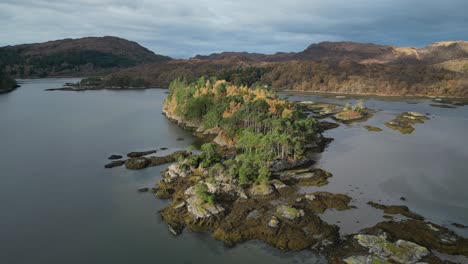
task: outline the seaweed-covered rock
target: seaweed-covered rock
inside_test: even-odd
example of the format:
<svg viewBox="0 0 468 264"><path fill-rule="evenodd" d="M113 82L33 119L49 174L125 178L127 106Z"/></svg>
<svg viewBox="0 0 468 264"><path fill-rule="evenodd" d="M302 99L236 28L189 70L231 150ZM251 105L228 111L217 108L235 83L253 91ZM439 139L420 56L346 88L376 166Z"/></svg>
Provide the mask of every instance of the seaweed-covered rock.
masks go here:
<svg viewBox="0 0 468 264"><path fill-rule="evenodd" d="M391 129L399 131L404 134L409 134L413 133L415 129L414 129L413 125L417 123L424 123L424 121L428 120L428 117L420 113L414 112L404 112L400 114L396 117L396 118L390 121L385 123L385 125Z"/></svg>
<svg viewBox="0 0 468 264"><path fill-rule="evenodd" d="M305 206L316 213L322 213L329 209L333 208L334 209L340 211L351 209L354 208L348 204L353 200L348 196L344 194L336 194L328 192L315 192L312 194L306 194L300 202L305 204Z"/></svg>
<svg viewBox="0 0 468 264"><path fill-rule="evenodd" d="M399 205L392 205L388 206L380 204L373 202L368 202L369 205L377 209L383 210L385 214L393 214L391 215L399 214L403 215L409 218L420 220L424 220L424 217L421 216L413 212L411 212L407 206Z"/></svg>
<svg viewBox="0 0 468 264"><path fill-rule="evenodd" d="M127 157L132 158L137 158L152 154L156 153L158 151L154 150L149 150L149 151L133 152L128 153L127 156Z"/></svg>
<svg viewBox="0 0 468 264"><path fill-rule="evenodd" d="M150 166L156 166L160 165L177 161L177 160L179 157L184 158L190 155L190 152L188 151L178 151L166 156L159 156L161 157L156 156L152 156L148 158L150 161Z"/></svg>
<svg viewBox="0 0 468 264"><path fill-rule="evenodd" d="M305 186L322 186L328 184L328 180L326 180L332 176L332 174L321 169L316 168L312 169L307 168L305 169L300 169L284 171L279 173L280 179L286 182L291 182L289 183Z"/></svg>
<svg viewBox="0 0 468 264"><path fill-rule="evenodd" d="M125 167L128 169L135 170L139 170L148 167L151 163L151 162L148 158L142 157L140 158L132 158L125 160Z"/></svg>

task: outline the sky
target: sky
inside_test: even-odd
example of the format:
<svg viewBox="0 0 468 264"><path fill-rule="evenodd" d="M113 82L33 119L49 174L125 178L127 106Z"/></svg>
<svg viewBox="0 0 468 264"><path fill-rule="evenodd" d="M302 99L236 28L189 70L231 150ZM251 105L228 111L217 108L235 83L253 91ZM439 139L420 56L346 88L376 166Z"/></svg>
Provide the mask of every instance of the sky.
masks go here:
<svg viewBox="0 0 468 264"><path fill-rule="evenodd" d="M224 51L241 51L267 53L301 51L311 44L323 41L344 41L367 42L392 45L421 47L437 41L450 40L468 40L468 0L321 0L238 0L234 1L212 0L99 0L0 0L0 46L39 42L67 38L76 38L88 36L116 36L135 41L156 53L178 58L187 58L199 54L208 54Z"/></svg>

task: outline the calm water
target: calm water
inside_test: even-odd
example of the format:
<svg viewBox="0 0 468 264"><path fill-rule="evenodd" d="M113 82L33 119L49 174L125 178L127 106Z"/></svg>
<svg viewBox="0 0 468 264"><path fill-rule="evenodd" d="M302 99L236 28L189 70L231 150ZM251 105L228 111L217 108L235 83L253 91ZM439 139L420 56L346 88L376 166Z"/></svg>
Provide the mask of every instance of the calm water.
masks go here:
<svg viewBox="0 0 468 264"><path fill-rule="evenodd" d="M460 106L454 109L439 108L430 106L432 102L428 100L393 101L380 99L366 99L365 107L381 110L366 122L347 125L325 132L327 136L335 139L321 156L317 165L333 174L329 184L319 189L334 192L346 193L355 199L353 203L358 209L340 212L328 211L323 215L323 219L340 226L343 234L357 232L362 228L369 227L383 220L381 211L372 208L366 204L369 200L386 204L403 204L432 221L452 229L462 236L468 237L468 230L452 227L451 223L456 222L468 225L468 138L468 106ZM430 119L423 124L416 124L414 133L406 135L386 127L384 123L392 119L398 114L405 111L415 111L429 115ZM296 95L288 96L290 100L307 100L343 104L357 102L353 99L341 100L313 96ZM370 125L382 128L383 132L369 132L362 125ZM399 197L405 197L407 201L401 201Z"/></svg>
<svg viewBox="0 0 468 264"><path fill-rule="evenodd" d="M70 79L45 79L41 80L25 80L22 87L11 93L0 95L0 263L4 264L122 263L319 263L324 261L309 252L286 254L281 253L259 242L246 243L232 249L225 249L221 242L213 241L209 235L186 233L174 239L157 213L168 202L157 199L150 193L139 194L136 190L142 187L152 187L160 177L160 172L168 165L137 171L129 171L122 168L107 170L102 167L110 154L164 147L169 147L171 151L188 147L196 140L187 132L167 121L161 114L162 103L165 96L165 90L124 91L46 92L46 88L59 88L63 83L78 81ZM185 141L176 141L182 136Z"/></svg>

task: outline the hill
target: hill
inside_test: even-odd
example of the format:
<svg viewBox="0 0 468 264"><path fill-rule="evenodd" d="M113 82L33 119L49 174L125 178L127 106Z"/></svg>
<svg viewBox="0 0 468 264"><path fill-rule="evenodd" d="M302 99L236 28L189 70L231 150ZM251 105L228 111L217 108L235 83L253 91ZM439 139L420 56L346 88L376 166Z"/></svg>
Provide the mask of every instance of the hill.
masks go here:
<svg viewBox="0 0 468 264"><path fill-rule="evenodd" d="M143 63L164 62L172 59L166 56L158 55L134 42L115 37L105 36L107 37L90 37L75 39L67 39L51 41L43 43L28 44L0 47L0 69L4 69L5 73L11 76L24 78L31 77L62 76L86 76L98 74L103 74L123 68L135 66Z"/></svg>
<svg viewBox="0 0 468 264"><path fill-rule="evenodd" d="M257 83L271 87L277 90L288 90L330 93L337 93L420 96L443 96L468 97L468 42L462 41L437 42L424 48L400 47L367 43L341 42L324 42L311 45L301 52L268 54L240 52L223 52L204 56L199 55L187 60L175 60L163 63L141 65L116 72L104 78L104 87L107 80L113 79L113 85L116 79L141 78L145 86L167 87L170 82L180 76L192 82L201 76L215 76L237 85L252 85Z"/></svg>

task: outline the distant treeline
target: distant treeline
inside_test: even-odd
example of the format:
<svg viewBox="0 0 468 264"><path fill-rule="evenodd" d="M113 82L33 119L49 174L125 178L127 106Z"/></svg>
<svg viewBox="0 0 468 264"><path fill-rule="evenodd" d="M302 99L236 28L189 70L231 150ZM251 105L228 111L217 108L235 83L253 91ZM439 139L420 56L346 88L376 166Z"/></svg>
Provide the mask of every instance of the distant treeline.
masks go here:
<svg viewBox="0 0 468 264"><path fill-rule="evenodd" d="M243 85L250 86L259 84L279 90L313 91L318 92L349 93L377 94L386 95L423 95L446 96L468 97L468 78L466 73L451 71L446 69L423 64L406 64L402 63L388 64L363 64L349 61L335 62L307 61L303 60L263 64L253 64L216 63L208 61L196 62L164 63L153 65L143 65L112 74L111 77L124 76L132 79L141 78L140 83L155 87L167 87L172 80L182 78L189 82L195 81L202 76L214 76L219 79L223 79L236 85Z"/></svg>

